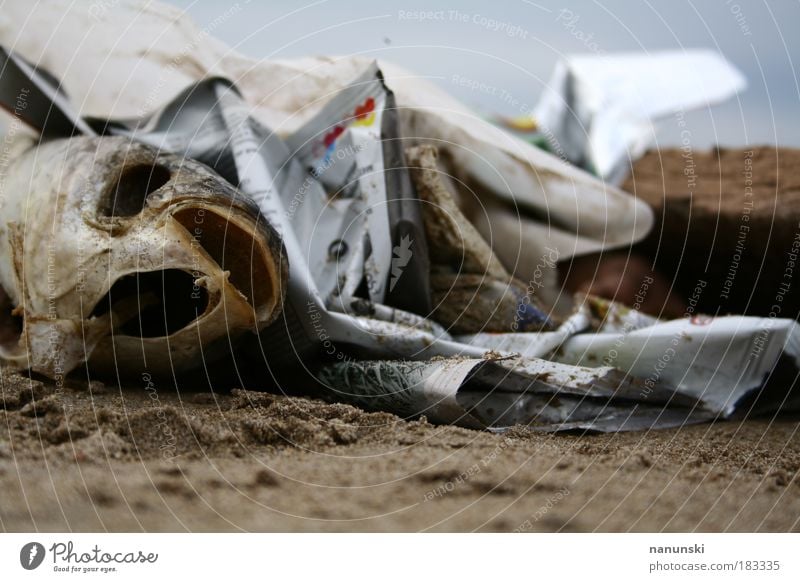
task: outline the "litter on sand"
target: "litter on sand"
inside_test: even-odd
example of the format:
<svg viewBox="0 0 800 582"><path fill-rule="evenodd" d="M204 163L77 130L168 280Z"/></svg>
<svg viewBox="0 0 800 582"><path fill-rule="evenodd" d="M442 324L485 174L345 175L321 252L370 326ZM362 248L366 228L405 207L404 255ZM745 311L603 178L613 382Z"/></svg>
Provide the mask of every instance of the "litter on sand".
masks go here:
<svg viewBox="0 0 800 582"><path fill-rule="evenodd" d="M557 263L573 256L632 245L653 226L650 208L611 185L479 119L437 87L391 65L354 58L254 62L210 39L194 46L190 64L181 52L194 25L171 26L175 15L158 4L127 33L126 12L135 9L123 1L105 25L110 31L97 43L80 46L72 64L32 33L0 53L0 102L12 115L1 169L0 278L17 332L0 346L2 364L55 377L86 367L91 373L128 375L146 372L167 375L206 369L226 357L261 372L265 382L311 384L327 398L442 423L496 430L522 424L538 430L644 430L731 417L746 409L768 412L798 408L790 389L800 367L800 331L793 320L690 314L665 322L628 306L585 295L568 297L558 289ZM601 176L614 172L620 153L601 163L596 161L606 138L597 135L589 145ZM75 27L62 26L50 46L66 45L89 16L68 12ZM11 14L0 37L7 44L17 15ZM722 71L732 91L742 84L728 71ZM711 70L720 63L697 54ZM147 49L158 36L158 55ZM778 378L784 390L770 388Z"/></svg>

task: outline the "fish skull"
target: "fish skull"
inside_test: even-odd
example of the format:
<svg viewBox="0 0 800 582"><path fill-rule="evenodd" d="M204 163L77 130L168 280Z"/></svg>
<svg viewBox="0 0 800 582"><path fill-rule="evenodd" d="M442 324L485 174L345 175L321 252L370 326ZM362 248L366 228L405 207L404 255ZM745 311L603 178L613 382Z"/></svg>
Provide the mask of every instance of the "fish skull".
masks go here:
<svg viewBox="0 0 800 582"><path fill-rule="evenodd" d="M100 372L172 374L198 367L230 350L239 336L265 328L280 312L286 291L289 264L280 238L251 201L205 165L120 138L77 137L36 144L26 139L16 139L7 163L0 171L0 281L7 297L2 324L7 329L0 343L0 361L58 378L85 362ZM17 326L9 335L8 326Z"/></svg>

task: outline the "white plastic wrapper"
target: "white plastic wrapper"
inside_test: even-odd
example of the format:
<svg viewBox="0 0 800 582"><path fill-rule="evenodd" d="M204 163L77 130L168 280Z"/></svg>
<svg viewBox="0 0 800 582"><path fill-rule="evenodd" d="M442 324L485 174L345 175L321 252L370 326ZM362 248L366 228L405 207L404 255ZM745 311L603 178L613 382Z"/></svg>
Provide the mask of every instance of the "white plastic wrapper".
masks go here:
<svg viewBox="0 0 800 582"><path fill-rule="evenodd" d="M653 124L660 118L682 111L709 106L729 98L746 87L746 80L737 69L717 53L709 50L684 50L648 53L601 55L572 55L559 61L533 113L533 117L546 133L550 147L577 165L593 172L614 184L620 184L629 173L630 162L643 154L655 135Z"/></svg>

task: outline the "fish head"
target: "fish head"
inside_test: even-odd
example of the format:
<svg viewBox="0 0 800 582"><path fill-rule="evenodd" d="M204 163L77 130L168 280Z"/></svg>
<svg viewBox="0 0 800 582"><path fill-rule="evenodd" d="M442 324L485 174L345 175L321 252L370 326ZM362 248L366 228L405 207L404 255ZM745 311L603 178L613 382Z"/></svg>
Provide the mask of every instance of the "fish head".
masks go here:
<svg viewBox="0 0 800 582"><path fill-rule="evenodd" d="M282 241L251 200L204 164L119 137L79 137L43 143L26 151L12 166L17 210L8 215L8 253L13 273L2 280L23 320L18 352L24 347L28 367L51 376L72 370L84 361L100 372L170 374L197 368L233 349L237 339L247 333L257 333L278 317L287 291L288 263Z"/></svg>

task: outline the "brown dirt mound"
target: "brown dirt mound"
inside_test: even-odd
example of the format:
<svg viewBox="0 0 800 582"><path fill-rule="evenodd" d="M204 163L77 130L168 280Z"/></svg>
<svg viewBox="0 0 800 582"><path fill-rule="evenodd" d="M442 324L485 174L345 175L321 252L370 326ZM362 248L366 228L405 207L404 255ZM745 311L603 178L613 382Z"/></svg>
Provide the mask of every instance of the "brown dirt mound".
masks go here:
<svg viewBox="0 0 800 582"><path fill-rule="evenodd" d="M699 309L709 313L743 313L768 316L773 311L779 317L797 318L800 307L800 263L795 265L800 249L800 150L768 147L750 149L717 149L705 152L679 149L652 151L635 163L631 176L622 187L652 205L657 211L656 228L644 245L647 253L655 258L658 269L674 278L680 292L687 298L697 296ZM698 281L708 282L707 286L696 294Z"/></svg>

